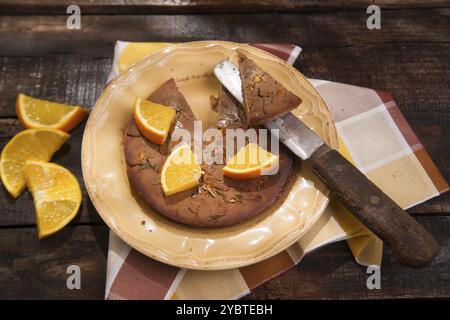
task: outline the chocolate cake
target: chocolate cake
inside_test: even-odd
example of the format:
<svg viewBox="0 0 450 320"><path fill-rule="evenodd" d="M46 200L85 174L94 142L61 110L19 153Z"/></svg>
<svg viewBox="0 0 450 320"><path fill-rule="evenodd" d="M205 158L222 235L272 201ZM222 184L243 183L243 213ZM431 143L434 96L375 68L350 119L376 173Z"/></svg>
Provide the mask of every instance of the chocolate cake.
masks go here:
<svg viewBox="0 0 450 320"><path fill-rule="evenodd" d="M170 151L170 142L160 146L149 141L141 135L133 119L130 120L124 131L124 151L129 179L132 186L139 196L143 198L151 207L163 215L175 221L185 224L201 227L219 227L231 225L251 218L259 214L271 206L290 186L295 174L292 169L293 161L289 152L280 145L279 164L279 172L274 175L266 175L248 180L234 180L223 176L222 169L223 165L212 165L202 164L202 177L198 187L166 197L160 184L160 175L161 169ZM177 111L177 118L174 124L174 128L185 128L192 131L195 117L186 100L178 89L174 80L170 79L159 87L148 99L154 102L174 107ZM217 107L223 112L228 109L227 104L237 102L222 88ZM237 126L242 119L238 117L235 122Z"/></svg>
<svg viewBox="0 0 450 320"><path fill-rule="evenodd" d="M239 69L242 82L242 90L244 102L243 104L246 114L247 126L253 126L262 124L287 113L293 109L299 106L302 101L301 99L288 90L268 73L261 68L253 61L243 54L239 52Z"/></svg>

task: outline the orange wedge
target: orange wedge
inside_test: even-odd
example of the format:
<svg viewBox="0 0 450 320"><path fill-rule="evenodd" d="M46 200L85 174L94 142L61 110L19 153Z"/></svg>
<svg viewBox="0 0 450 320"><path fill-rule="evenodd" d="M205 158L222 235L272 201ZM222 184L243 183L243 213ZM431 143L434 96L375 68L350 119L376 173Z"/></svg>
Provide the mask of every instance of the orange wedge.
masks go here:
<svg viewBox="0 0 450 320"><path fill-rule="evenodd" d="M165 195L169 196L179 192L187 190L198 185L201 174L201 168L193 153L188 145L183 144L183 145L176 147L167 158L163 166L161 173L161 184Z"/></svg>
<svg viewBox="0 0 450 320"><path fill-rule="evenodd" d="M72 106L48 101L30 97L20 93L17 97L16 104L16 113L22 125L26 128L50 128L57 129L68 132L77 126L84 118L87 114L87 109L77 106Z"/></svg>
<svg viewBox="0 0 450 320"><path fill-rule="evenodd" d="M142 134L149 140L160 145L164 143L168 135L171 126L177 112L172 107L159 104L138 98L136 98L134 110L134 118L137 125Z"/></svg>
<svg viewBox="0 0 450 320"><path fill-rule="evenodd" d="M27 160L34 160L49 161L54 154L70 136L69 134L57 129L27 129L16 134L6 145L3 149L0 158L0 176L3 184L10 194L15 198L22 192L25 187L25 181L22 174L22 168Z"/></svg>
<svg viewBox="0 0 450 320"><path fill-rule="evenodd" d="M32 161L28 160L23 167L23 174L27 185L33 197L36 216L36 222L38 230L38 237L41 239L55 233L60 230L65 226L76 216L80 206L82 197L80 187L77 180L73 174L65 168L59 165L53 163L38 161Z"/></svg>
<svg viewBox="0 0 450 320"><path fill-rule="evenodd" d="M268 151L263 149L258 144L250 143L238 151L233 157L229 159L226 166L222 169L225 176L238 180L242 180L255 178L263 174L272 174L274 173L273 169L277 168L278 160L278 156L274 155Z"/></svg>

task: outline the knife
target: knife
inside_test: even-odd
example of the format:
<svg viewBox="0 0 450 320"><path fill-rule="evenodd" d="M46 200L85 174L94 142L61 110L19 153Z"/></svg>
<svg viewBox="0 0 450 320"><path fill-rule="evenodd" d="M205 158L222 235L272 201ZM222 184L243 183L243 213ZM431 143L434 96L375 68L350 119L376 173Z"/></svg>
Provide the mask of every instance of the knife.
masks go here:
<svg viewBox="0 0 450 320"><path fill-rule="evenodd" d="M267 129L278 129L271 132L296 155L304 161L309 161L315 174L322 180L348 210L384 242L391 251L397 261L402 264L414 267L422 267L431 263L439 251L439 245L432 235L399 206L338 152L330 147L316 134L291 112L283 116L264 124ZM213 73L224 86L241 104L243 103L242 84L238 68L227 59L217 64Z"/></svg>

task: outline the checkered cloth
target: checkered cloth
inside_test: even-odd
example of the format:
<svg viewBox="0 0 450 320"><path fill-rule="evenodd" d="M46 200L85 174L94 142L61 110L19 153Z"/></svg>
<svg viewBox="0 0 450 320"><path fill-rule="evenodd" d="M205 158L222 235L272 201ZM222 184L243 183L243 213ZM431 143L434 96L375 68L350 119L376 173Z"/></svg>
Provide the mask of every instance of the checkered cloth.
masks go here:
<svg viewBox="0 0 450 320"><path fill-rule="evenodd" d="M357 262L364 265L381 264L382 242L342 207L336 200L332 200L320 218L308 232L296 243L286 250L264 261L246 267L221 271L200 271L180 269L151 259L134 250L111 232L109 246L106 290L105 299L237 299L249 293L258 286L298 264L306 254L335 241L346 240ZM321 80L310 80L324 99L333 116L340 139L339 151L365 174L371 180L403 208L408 208L448 191L449 187L405 119L389 93L381 91ZM117 42L113 67L109 80L116 77L128 66L122 62L135 60L169 44L159 43L139 43ZM267 51L293 64L302 50L298 47L293 45L267 44L254 44L254 46ZM132 52L132 58L122 59L125 51Z"/></svg>

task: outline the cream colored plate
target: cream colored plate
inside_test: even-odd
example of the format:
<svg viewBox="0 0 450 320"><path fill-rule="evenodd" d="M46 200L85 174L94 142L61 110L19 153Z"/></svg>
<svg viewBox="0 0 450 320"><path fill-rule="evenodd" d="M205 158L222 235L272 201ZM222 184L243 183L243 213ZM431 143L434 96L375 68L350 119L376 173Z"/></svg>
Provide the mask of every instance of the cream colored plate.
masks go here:
<svg viewBox="0 0 450 320"><path fill-rule="evenodd" d="M317 178L306 163L297 169L297 179L284 203L277 203L272 209L249 221L231 227L207 230L180 225L162 217L137 197L131 189L127 177L122 145L123 130L132 113L135 96L146 97L167 79L174 77L197 117L203 121L203 128L215 123L217 116L210 108L209 95L218 93L218 82L212 74L213 68L219 61L235 54L237 47L241 49L290 90L302 98L303 102L295 113L321 136L332 147L337 148L337 135L330 115L320 96L304 76L283 61L261 50L245 45L227 42L203 41L171 46L146 57L135 64L117 79L108 85L92 110L84 133L82 151L82 164L84 180L91 199L102 218L115 233L132 247L148 256L168 264L193 269L214 270L232 268L252 264L272 256L286 248L301 237L320 216L328 202L328 190Z"/></svg>

